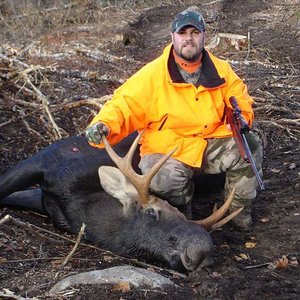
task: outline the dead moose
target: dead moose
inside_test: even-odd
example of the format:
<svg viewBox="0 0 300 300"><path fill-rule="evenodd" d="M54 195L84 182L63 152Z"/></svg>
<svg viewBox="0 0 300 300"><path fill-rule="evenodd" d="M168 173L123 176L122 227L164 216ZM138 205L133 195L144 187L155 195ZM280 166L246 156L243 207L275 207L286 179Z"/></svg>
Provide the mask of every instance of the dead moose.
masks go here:
<svg viewBox="0 0 300 300"><path fill-rule="evenodd" d="M230 205L233 191L223 206L206 219L198 221L189 221L175 208L167 202L149 194L149 185L153 177L169 156L166 156L145 175L140 174L137 167L139 158L137 149L140 135L135 139L136 134L130 136L112 148L105 138L106 151L91 147L83 136L74 136L63 139L51 145L29 158L17 164L0 177L0 205L35 210L48 214L56 227L71 233L78 233L83 223L85 223L85 238L103 248L121 255L140 258L164 263L167 267L180 271L191 271L212 264L213 244L212 239L207 229L220 220ZM32 189L31 187L38 184L40 189Z"/></svg>

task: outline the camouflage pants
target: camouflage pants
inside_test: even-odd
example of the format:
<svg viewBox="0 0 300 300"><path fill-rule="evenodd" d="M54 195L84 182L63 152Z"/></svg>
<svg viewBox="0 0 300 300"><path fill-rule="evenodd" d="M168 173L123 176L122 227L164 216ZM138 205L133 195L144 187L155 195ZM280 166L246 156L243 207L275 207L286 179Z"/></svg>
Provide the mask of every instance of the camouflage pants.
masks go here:
<svg viewBox="0 0 300 300"><path fill-rule="evenodd" d="M208 144L204 154L204 159L200 171L206 174L212 174L225 173L226 177L224 189L225 191L225 197L235 186L236 190L234 198L234 204L238 206L247 206L256 196L256 192L257 182L250 164L245 162L241 157L238 149L233 138L215 138L213 139L208 139ZM151 183L150 188L153 192L163 199L168 200L172 205L177 206L185 205L192 200L194 188L192 181L193 174L196 169L185 164L171 157L162 167L154 177ZM262 156L263 158L262 144L257 134L252 132L247 135L248 143L260 175L262 175ZM145 173L161 158L162 154L152 154L143 156L139 165L142 172Z"/></svg>

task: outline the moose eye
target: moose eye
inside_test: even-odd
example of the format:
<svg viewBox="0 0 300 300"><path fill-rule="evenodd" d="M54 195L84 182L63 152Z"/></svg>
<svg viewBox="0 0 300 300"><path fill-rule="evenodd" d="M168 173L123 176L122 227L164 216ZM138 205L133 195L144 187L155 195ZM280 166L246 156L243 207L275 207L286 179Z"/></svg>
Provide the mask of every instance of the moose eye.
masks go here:
<svg viewBox="0 0 300 300"><path fill-rule="evenodd" d="M175 236L173 236L171 235L168 240L172 243L175 244L178 240L179 239Z"/></svg>
<svg viewBox="0 0 300 300"><path fill-rule="evenodd" d="M157 219L158 215L157 217L157 212L152 208L150 208L146 210L146 214L152 218L153 218Z"/></svg>

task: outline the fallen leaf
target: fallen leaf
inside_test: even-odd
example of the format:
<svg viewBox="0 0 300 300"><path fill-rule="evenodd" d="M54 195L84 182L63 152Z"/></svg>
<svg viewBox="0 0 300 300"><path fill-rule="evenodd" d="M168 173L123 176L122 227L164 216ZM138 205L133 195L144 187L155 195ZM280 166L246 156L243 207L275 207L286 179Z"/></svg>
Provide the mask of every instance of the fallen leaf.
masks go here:
<svg viewBox="0 0 300 300"><path fill-rule="evenodd" d="M239 261L244 260L240 257L235 255L235 257L234 255L235 260Z"/></svg>
<svg viewBox="0 0 300 300"><path fill-rule="evenodd" d="M249 260L250 259L248 255L243 253L240 253L239 255L242 259L247 260Z"/></svg>
<svg viewBox="0 0 300 300"><path fill-rule="evenodd" d="M295 169L297 167L296 163L291 163L289 167L290 170Z"/></svg>
<svg viewBox="0 0 300 300"><path fill-rule="evenodd" d="M276 264L278 269L283 269L287 268L289 261L288 259L284 254L279 260L275 261L275 265Z"/></svg>
<svg viewBox="0 0 300 300"><path fill-rule="evenodd" d="M273 168L270 170L270 171L274 173L280 173L281 171L281 170Z"/></svg>
<svg viewBox="0 0 300 300"><path fill-rule="evenodd" d="M280 259L276 260L273 262L269 264L268 269L272 270L279 269L279 270L281 269L285 269L287 268L289 263L289 259L284 255L282 255L282 257Z"/></svg>
<svg viewBox="0 0 300 300"><path fill-rule="evenodd" d="M266 223L270 222L270 219L266 217L262 218L260 220L261 223Z"/></svg>
<svg viewBox="0 0 300 300"><path fill-rule="evenodd" d="M250 259L248 255L243 253L241 253L237 256L236 254L234 257L237 261L245 260L249 260Z"/></svg>
<svg viewBox="0 0 300 300"><path fill-rule="evenodd" d="M113 261L113 257L111 256L106 255L102 258L107 262L112 262Z"/></svg>
<svg viewBox="0 0 300 300"><path fill-rule="evenodd" d="M126 292L130 291L130 286L129 282L121 281L113 287L113 290L117 291L116 290L124 292Z"/></svg>
<svg viewBox="0 0 300 300"><path fill-rule="evenodd" d="M246 242L245 245L245 247L249 249L252 248L256 247L256 244L258 243L250 242Z"/></svg>
<svg viewBox="0 0 300 300"><path fill-rule="evenodd" d="M4 257L0 257L0 264L3 263L7 262L7 259Z"/></svg>
<svg viewBox="0 0 300 300"><path fill-rule="evenodd" d="M211 274L211 277L216 278L220 278L223 276L221 274L215 271Z"/></svg>

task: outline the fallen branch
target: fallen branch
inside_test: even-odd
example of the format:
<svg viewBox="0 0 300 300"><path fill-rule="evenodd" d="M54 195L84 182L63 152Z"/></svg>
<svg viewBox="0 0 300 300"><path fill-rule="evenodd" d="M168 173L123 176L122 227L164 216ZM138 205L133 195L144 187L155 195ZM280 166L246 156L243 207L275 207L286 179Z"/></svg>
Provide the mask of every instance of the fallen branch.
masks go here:
<svg viewBox="0 0 300 300"><path fill-rule="evenodd" d="M267 121L263 120L259 120L258 123L260 124L264 124L272 126L277 127L284 130L288 132L293 139L297 140L298 138L294 136L294 133L293 135L292 131L296 133L300 134L300 130L296 129L295 128L291 130L291 129L286 126L282 125L278 122L273 121L269 120Z"/></svg>
<svg viewBox="0 0 300 300"><path fill-rule="evenodd" d="M294 265L289 263L292 261L297 260L295 257L290 257L290 255L282 255L280 258L275 260L271 262L261 263L263 264L252 265L244 267L244 269L251 269L263 267L267 267L268 269L272 271L276 269L282 270L280 269L285 269L290 265ZM297 264L294 264L298 266L298 261Z"/></svg>
<svg viewBox="0 0 300 300"><path fill-rule="evenodd" d="M81 241L82 237L84 234L86 225L83 223L80 230L74 246L68 255L63 262L60 267L60 270L62 270L66 265L69 261L75 252L79 245Z"/></svg>
<svg viewBox="0 0 300 300"><path fill-rule="evenodd" d="M38 137L39 137L39 139L45 142L47 142L47 140L38 132L29 126L28 122L23 118L22 117L23 124L24 122L25 127L29 133L31 133L33 136Z"/></svg>
<svg viewBox="0 0 300 300"><path fill-rule="evenodd" d="M252 265L244 267L243 269L253 269L258 268L265 267L269 266L270 263L261 263L263 264Z"/></svg>
<svg viewBox="0 0 300 300"><path fill-rule="evenodd" d="M29 102L23 100L17 99L15 99L11 100L17 104L21 105L25 107L33 108L34 109L38 109L40 108L40 104Z"/></svg>
<svg viewBox="0 0 300 300"><path fill-rule="evenodd" d="M212 1L207 3L203 3L202 6L207 6L219 3L223 2L225 0L214 0L216 1Z"/></svg>
<svg viewBox="0 0 300 300"><path fill-rule="evenodd" d="M29 11L28 9L28 13L24 13L20 14L18 13L14 13L16 14L10 17L13 19L18 19L27 18L34 15L40 15L43 13L47 13L55 11L59 11L69 9L73 7L76 7L76 4L71 2L68 4L61 5L60 7L43 8L42 10L40 9L31 10Z"/></svg>
<svg viewBox="0 0 300 300"><path fill-rule="evenodd" d="M57 244L57 243L61 244L63 242L59 241L58 241L47 236L40 234L39 231L44 231L48 233L53 234L52 232L46 230L31 224L20 221L13 217L9 215L5 215L0 221L0 225L2 225L7 222L9 221L13 223L15 225L22 228L26 228L33 236L38 236L39 238L46 239L52 242Z"/></svg>
<svg viewBox="0 0 300 300"><path fill-rule="evenodd" d="M0 55L0 59L4 60L4 61L10 65L11 65L15 64L20 66L26 69L30 67L29 65L15 58L10 58L5 55L1 54Z"/></svg>
<svg viewBox="0 0 300 300"><path fill-rule="evenodd" d="M49 109L49 102L45 96L43 95L41 91L34 86L27 76L24 78L26 83L31 86L34 91L36 92L37 96L37 98L41 100L42 104L43 107L53 127L53 131L55 139L57 140L62 138L62 136L60 133L61 128L59 128L55 122L53 117Z"/></svg>
<svg viewBox="0 0 300 300"><path fill-rule="evenodd" d="M79 79L88 80L95 80L109 82L114 82L118 84L123 84L125 81L125 79L110 75L101 75L96 71L84 71L84 72L77 70L55 70L54 72L64 77L81 78Z"/></svg>
<svg viewBox="0 0 300 300"><path fill-rule="evenodd" d="M21 259L17 259L1 261L1 264L16 263L16 264L21 263L30 262L45 261L50 260L50 261L54 260L58 261L62 261L65 257L34 257L36 258ZM95 259L79 257L71 257L70 260L81 261L99 261L99 259L95 258Z"/></svg>
<svg viewBox="0 0 300 300"><path fill-rule="evenodd" d="M76 49L77 54L91 58L97 60L103 60L107 61L111 63L115 63L120 61L124 61L130 63L130 64L134 63L136 65L140 65L140 62L131 58L128 58L124 56L122 57L115 56L104 52L99 50L96 50L92 51L87 49L83 49L86 47L83 45L79 45L81 46ZM126 74L126 71L122 70L125 74Z"/></svg>
<svg viewBox="0 0 300 300"><path fill-rule="evenodd" d="M31 66L15 58L10 58L0 53L0 59L4 60L8 64L12 65L14 64L23 68L23 70L14 70L7 75L8 80L9 79L17 77L15 84L17 84L17 81L21 78L24 82L23 86L20 87L20 91L24 89L26 84L32 89L30 94L35 94L37 99L40 100L43 108L46 113L53 128L53 133L56 140L63 138L60 131L64 131L58 127L49 109L49 102L45 95L31 82L28 75L32 72L39 72L45 68L38 66ZM30 89L26 89L29 93Z"/></svg>
<svg viewBox="0 0 300 300"><path fill-rule="evenodd" d="M291 125L295 125L296 127L300 128L300 119L294 119L280 118L277 122L279 123Z"/></svg>
<svg viewBox="0 0 300 300"><path fill-rule="evenodd" d="M4 127L16 121L16 119L18 118L14 117L9 120L0 124L0 128Z"/></svg>
<svg viewBox="0 0 300 300"><path fill-rule="evenodd" d="M270 83L269 86L279 88L290 89L298 91L300 91L300 87L295 85L284 84L278 83Z"/></svg>
<svg viewBox="0 0 300 300"><path fill-rule="evenodd" d="M260 65L266 68L275 69L282 69L283 67L284 66L277 65L270 63L265 63L257 60L253 61L246 60L242 61L233 60L229 60L228 62L233 65L243 65L248 66L252 64L259 65Z"/></svg>
<svg viewBox="0 0 300 300"><path fill-rule="evenodd" d="M102 107L103 107L104 103L112 98L112 97L111 93L110 95L106 95L99 98L91 98L80 100L79 101L65 104L61 107L58 107L58 109L69 109L76 108L87 105L90 106L96 106L99 111Z"/></svg>
<svg viewBox="0 0 300 300"><path fill-rule="evenodd" d="M38 132L32 128L30 126L27 121L26 121L24 117L25 117L25 115L23 111L21 110L19 110L20 117L24 125L28 132L32 134L33 136L38 137L45 142L47 142L47 140Z"/></svg>
<svg viewBox="0 0 300 300"><path fill-rule="evenodd" d="M26 297L26 298L19 296L16 295L11 291L9 289L3 288L2 290L5 292L0 292L0 299L6 299L13 300L11 299L18 300L38 300L38 298L34 297L35 298L30 298Z"/></svg>
<svg viewBox="0 0 300 300"><path fill-rule="evenodd" d="M276 106L272 104L267 104L265 105L260 105L260 106L255 108L256 113L257 112L262 111L265 113L268 111L277 112L281 112L295 115L298 118L300 118L300 114L296 111L292 111L289 109L285 107Z"/></svg>

